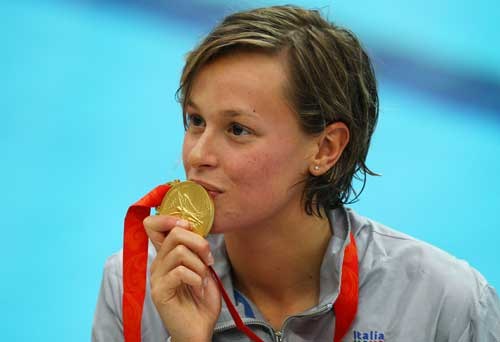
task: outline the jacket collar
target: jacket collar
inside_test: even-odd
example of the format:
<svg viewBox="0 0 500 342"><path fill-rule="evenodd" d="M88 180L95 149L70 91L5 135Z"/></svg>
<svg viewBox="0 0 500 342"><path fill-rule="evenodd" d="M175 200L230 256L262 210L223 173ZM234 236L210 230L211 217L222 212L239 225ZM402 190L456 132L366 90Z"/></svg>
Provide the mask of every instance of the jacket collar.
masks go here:
<svg viewBox="0 0 500 342"><path fill-rule="evenodd" d="M349 210L342 207L331 211L327 213L332 233L331 237L323 258L320 271L320 296L318 305L310 309L302 314L312 313L325 306L333 303L336 299L338 295L340 287L340 275L345 247L349 244L349 238L351 230L351 223L349 217ZM208 239L211 245L211 249L214 256L215 262L214 268L222 282L227 293L244 321L252 320L250 317L246 317L243 303L235 303L234 292L234 288L231 275L231 266L226 251L224 240L222 234L210 235ZM233 321L228 309L224 301L222 301L222 308L215 329L230 325ZM256 318L262 320L262 316L251 302L250 304L256 314Z"/></svg>

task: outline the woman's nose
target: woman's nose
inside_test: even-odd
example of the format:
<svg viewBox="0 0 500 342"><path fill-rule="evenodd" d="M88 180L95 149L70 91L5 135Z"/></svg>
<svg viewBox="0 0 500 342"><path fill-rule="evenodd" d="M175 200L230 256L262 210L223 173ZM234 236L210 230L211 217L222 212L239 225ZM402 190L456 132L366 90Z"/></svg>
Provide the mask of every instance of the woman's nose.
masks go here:
<svg viewBox="0 0 500 342"><path fill-rule="evenodd" d="M211 132L206 131L194 139L192 143L191 148L188 154L188 161L191 167L200 168L206 168L215 167L217 164L217 160L216 145L215 138Z"/></svg>

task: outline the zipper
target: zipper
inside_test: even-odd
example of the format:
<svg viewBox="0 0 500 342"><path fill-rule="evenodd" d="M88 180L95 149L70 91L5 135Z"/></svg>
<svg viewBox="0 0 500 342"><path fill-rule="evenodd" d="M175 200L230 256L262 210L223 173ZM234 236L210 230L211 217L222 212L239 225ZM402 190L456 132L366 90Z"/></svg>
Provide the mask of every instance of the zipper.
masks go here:
<svg viewBox="0 0 500 342"><path fill-rule="evenodd" d="M282 342L282 331L274 331L275 341L276 342Z"/></svg>
<svg viewBox="0 0 500 342"><path fill-rule="evenodd" d="M316 311L310 313L304 314L300 314L287 317L282 326L280 330L276 331L266 322L260 320L254 319L242 318L243 323L246 325L257 325L267 329L267 330L271 332L275 342L283 342L283 333L288 322L295 318L309 317L313 317L318 316L327 312L332 309L333 305L331 303L323 306ZM218 333L227 330L232 329L237 327L233 320L224 324L219 325L214 329L214 333Z"/></svg>
<svg viewBox="0 0 500 342"><path fill-rule="evenodd" d="M300 314L287 317L284 322L279 331L274 332L275 334L275 341L278 342L282 342L283 338L283 333L285 330L286 326L290 320L297 318L310 317L315 317L323 314L331 310L333 306L334 305L329 303L318 309L317 311L305 314Z"/></svg>
<svg viewBox="0 0 500 342"><path fill-rule="evenodd" d="M246 325L257 325L265 328L271 331L273 331L272 329L266 322L255 319L242 318L243 323ZM215 334L216 333L222 332L222 331L231 329L236 328L236 324L231 320L232 321L223 324L217 325L214 330Z"/></svg>

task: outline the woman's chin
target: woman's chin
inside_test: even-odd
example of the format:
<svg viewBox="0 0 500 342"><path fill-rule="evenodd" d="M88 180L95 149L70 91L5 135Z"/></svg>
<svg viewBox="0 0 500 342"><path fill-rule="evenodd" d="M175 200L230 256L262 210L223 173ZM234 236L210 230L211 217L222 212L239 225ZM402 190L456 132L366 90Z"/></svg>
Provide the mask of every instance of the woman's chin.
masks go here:
<svg viewBox="0 0 500 342"><path fill-rule="evenodd" d="M210 234L222 234L230 232L235 230L234 229L235 225L226 225L218 223L217 220L214 220L214 222L210 231Z"/></svg>
<svg viewBox="0 0 500 342"><path fill-rule="evenodd" d="M217 225L214 223L210 231L210 234L221 234L225 233L225 230L221 227L218 225Z"/></svg>

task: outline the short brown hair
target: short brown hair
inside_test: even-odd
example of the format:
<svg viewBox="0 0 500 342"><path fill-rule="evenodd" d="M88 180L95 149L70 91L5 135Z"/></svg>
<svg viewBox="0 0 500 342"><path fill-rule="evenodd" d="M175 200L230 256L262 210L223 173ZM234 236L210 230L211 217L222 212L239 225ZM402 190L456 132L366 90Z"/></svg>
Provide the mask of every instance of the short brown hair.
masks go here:
<svg viewBox="0 0 500 342"><path fill-rule="evenodd" d="M346 124L350 131L350 140L340 158L332 168L320 176L309 175L305 180L303 197L306 213L311 214L315 213L321 216L321 208L328 210L356 201L364 187L366 182L366 175L376 175L367 167L365 162L371 139L378 117L378 98L376 81L372 65L367 54L353 33L326 20L315 10L308 10L294 6L274 6L234 13L228 16L208 34L200 44L188 54L177 95L184 112L193 81L202 67L220 56L231 52L245 50L258 51L270 54L283 54L287 57L290 85L286 87L285 92L297 115L300 125L306 133L314 135L319 134L331 123L340 121ZM352 185L353 177L362 181L361 191L356 191ZM355 198L350 200L352 194Z"/></svg>

